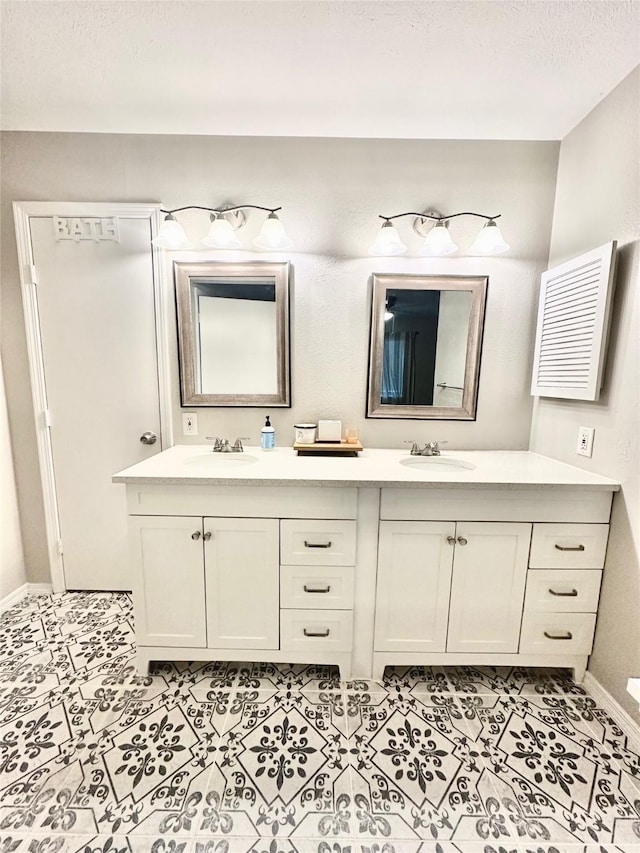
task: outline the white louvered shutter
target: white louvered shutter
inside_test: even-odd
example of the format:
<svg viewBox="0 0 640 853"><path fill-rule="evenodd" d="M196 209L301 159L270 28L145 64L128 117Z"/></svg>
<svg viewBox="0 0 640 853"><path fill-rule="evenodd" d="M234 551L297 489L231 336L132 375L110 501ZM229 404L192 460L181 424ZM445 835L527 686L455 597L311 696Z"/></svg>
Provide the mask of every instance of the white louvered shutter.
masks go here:
<svg viewBox="0 0 640 853"><path fill-rule="evenodd" d="M542 276L531 395L584 400L597 400L600 392L604 365L613 287L616 243L614 241L544 272Z"/></svg>

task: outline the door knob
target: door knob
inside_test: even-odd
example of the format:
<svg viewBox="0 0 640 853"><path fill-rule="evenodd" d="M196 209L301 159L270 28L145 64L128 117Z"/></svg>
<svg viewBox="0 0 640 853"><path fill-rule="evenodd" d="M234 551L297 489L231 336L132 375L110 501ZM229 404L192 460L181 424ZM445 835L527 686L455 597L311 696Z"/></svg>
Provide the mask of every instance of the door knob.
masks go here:
<svg viewBox="0 0 640 853"><path fill-rule="evenodd" d="M145 431L140 437L140 442L146 445L152 445L156 443L157 437L155 433L150 431Z"/></svg>

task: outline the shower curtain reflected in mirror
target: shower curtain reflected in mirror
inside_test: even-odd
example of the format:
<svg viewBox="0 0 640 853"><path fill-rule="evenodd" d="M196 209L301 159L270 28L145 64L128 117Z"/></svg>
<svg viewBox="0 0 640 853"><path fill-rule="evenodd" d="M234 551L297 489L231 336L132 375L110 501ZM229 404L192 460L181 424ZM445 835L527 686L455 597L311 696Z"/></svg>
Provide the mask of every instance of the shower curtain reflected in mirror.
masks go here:
<svg viewBox="0 0 640 853"><path fill-rule="evenodd" d="M382 404L413 404L415 395L415 344L417 332L385 332L381 398Z"/></svg>

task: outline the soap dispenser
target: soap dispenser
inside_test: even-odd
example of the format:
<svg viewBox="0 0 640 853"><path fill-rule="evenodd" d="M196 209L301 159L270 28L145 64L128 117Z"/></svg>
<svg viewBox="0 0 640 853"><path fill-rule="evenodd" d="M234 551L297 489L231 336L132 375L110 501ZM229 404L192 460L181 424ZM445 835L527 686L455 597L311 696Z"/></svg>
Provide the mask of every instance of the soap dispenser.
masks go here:
<svg viewBox="0 0 640 853"><path fill-rule="evenodd" d="M275 431L270 422L270 418L268 415L266 418L265 424L261 431L261 448L264 450L271 450L275 448Z"/></svg>

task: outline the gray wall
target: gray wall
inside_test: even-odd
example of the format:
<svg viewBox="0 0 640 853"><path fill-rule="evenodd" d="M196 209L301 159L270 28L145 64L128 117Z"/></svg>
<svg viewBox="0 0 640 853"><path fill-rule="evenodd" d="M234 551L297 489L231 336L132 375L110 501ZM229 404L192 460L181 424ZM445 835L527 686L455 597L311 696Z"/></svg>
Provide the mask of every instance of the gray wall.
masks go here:
<svg viewBox="0 0 640 853"><path fill-rule="evenodd" d="M640 281L640 67L629 76L562 141L550 255L552 265L614 239L618 240L619 254L613 315L603 394L598 402L557 401L541 398L535 407L532 424L531 449L594 472L620 479L624 486L615 499L594 649L588 669L609 692L638 721L638 706L625 691L626 678L640 676L640 572L638 556L640 545ZM588 459L574 455L580 425L596 427L593 457Z"/></svg>
<svg viewBox="0 0 640 853"><path fill-rule="evenodd" d="M292 307L292 409L271 412L279 444L291 445L293 422L332 416L359 426L364 445L401 448L405 439L449 441L449 449L527 449L532 405L529 392L535 305L540 275L548 256L559 143L549 142L497 142L150 136L5 132L2 139L2 343L28 576L30 581L46 581L46 550L19 283L10 203L15 200L104 201L157 201L170 208L188 204L219 205L225 202L283 205L282 218L295 244ZM365 420L370 291L368 279L373 271L490 275L477 422L420 422ZM367 251L380 225L377 216L415 209L438 208L443 213L467 210L503 215L503 233L513 248L508 256L491 259L368 258ZM199 435L251 436L257 444L265 410L212 409L198 411ZM455 219L452 228L462 247L470 245L481 221ZM206 234L207 215L197 213L185 220L193 238ZM177 375L174 370L173 391L176 440L182 442ZM398 226L414 250L420 244L408 218ZM244 240L256 234L262 218L253 214L240 236ZM198 257L217 257L210 251Z"/></svg>

